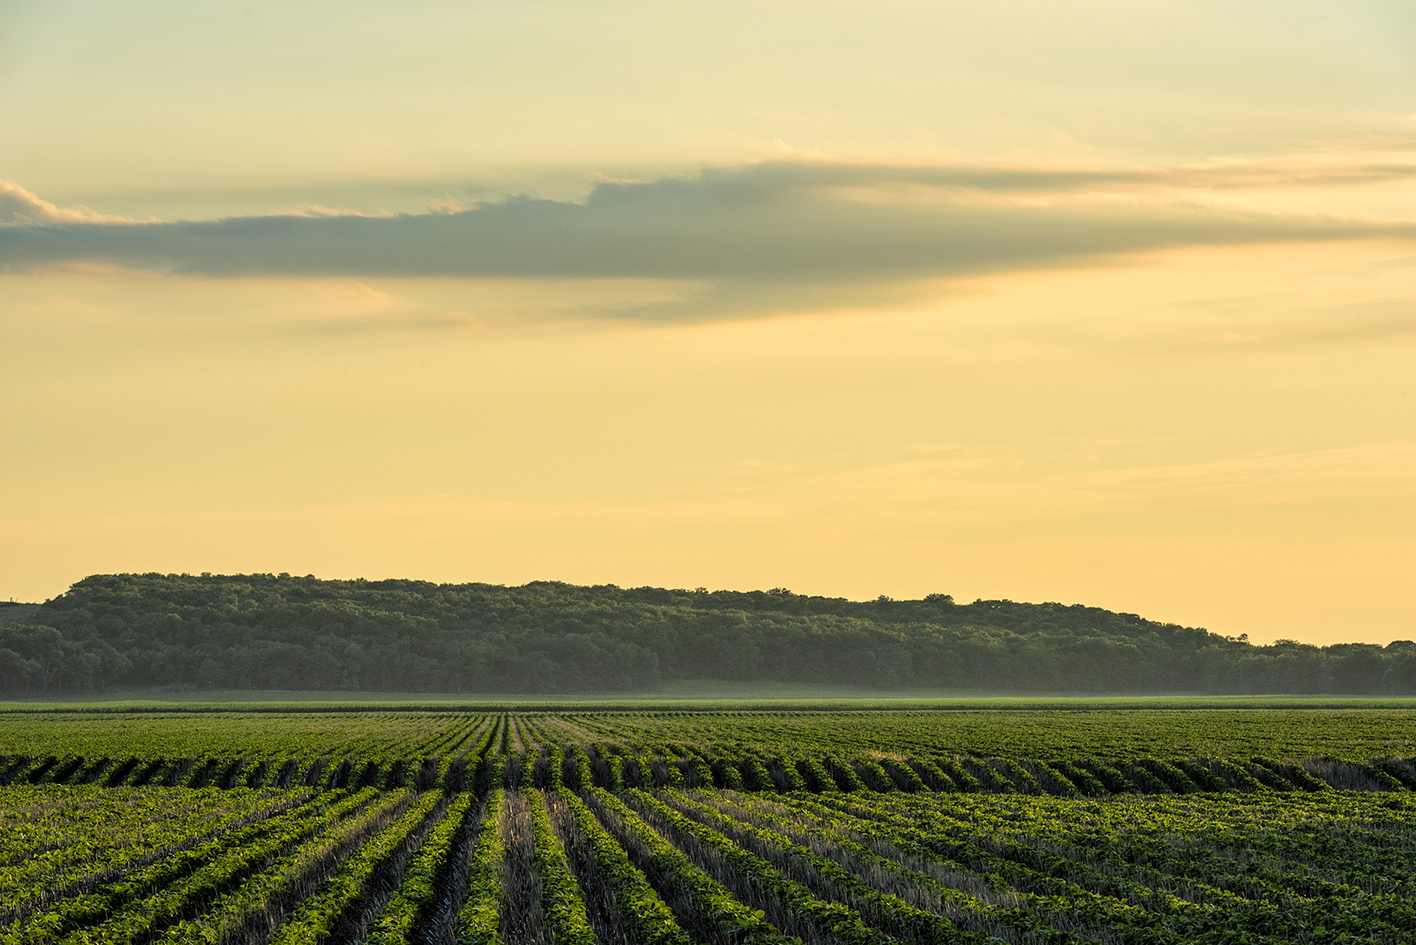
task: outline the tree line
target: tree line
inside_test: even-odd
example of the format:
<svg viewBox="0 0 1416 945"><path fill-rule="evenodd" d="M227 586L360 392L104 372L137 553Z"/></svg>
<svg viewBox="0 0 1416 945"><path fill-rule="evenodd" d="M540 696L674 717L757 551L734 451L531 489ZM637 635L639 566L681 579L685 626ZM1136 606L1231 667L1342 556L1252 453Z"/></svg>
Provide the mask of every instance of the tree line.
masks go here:
<svg viewBox="0 0 1416 945"><path fill-rule="evenodd" d="M890 690L935 689L1029 693L1249 693L1416 694L1416 642L1320 646L1283 641L1264 647L1206 631L1085 606L999 600L958 603L945 593L914 600L855 601L794 594L784 589L744 592L533 583L519 587L392 580L333 581L286 575L91 575L64 594L7 622L0 610L0 698L180 685L203 689L235 689L532 694L654 691L667 682L688 679L856 686Z"/></svg>

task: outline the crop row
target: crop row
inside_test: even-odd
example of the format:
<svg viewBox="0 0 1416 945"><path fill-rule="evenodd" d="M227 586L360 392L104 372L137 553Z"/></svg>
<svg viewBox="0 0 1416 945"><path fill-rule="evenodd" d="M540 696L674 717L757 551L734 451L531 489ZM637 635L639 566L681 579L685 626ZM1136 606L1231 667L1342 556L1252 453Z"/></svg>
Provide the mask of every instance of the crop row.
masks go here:
<svg viewBox="0 0 1416 945"><path fill-rule="evenodd" d="M357 757L275 758L258 757L98 758L55 756L0 756L0 786L89 785L130 788L150 786L215 787L224 789L363 788L490 792L491 788L519 786L625 789L706 788L767 792L978 793L1099 797L1130 794L1180 795L1207 792L1319 792L1330 789L1396 791L1416 790L1416 763L1390 757L1361 764L1327 758L1284 761L1259 756L1227 759L1137 757L1025 759L951 755L921 757L745 752L717 757L690 746L671 744L637 749L609 742L501 752L496 727L489 727L454 754L378 760ZM57 811L49 825L36 821L30 843L45 843L39 832L62 836L76 811Z"/></svg>
<svg viewBox="0 0 1416 945"><path fill-rule="evenodd" d="M642 945L789 945L792 941L868 945L926 942L944 945L1329 941L1402 942L1416 925L1416 797L1331 790L1082 797L929 790L791 792L583 787L564 772L593 769L590 753L574 748L554 768L565 782L537 789L534 764L519 766L516 786L487 793L395 790L264 791L42 786L0 790L0 845L30 898L13 900L0 927L0 945L153 943L326 942L592 945L597 942ZM113 842L93 843L72 860L56 859L44 842L67 809L77 829L111 815Z"/></svg>
<svg viewBox="0 0 1416 945"><path fill-rule="evenodd" d="M977 707L962 703L931 708L844 711L780 708L753 710L587 710L574 707L543 711L446 708L246 711L221 708L0 712L0 746L13 757L230 759L245 757L310 764L317 758L353 759L385 766L408 759L461 757L487 741L494 752L516 754L553 745L616 745L633 754L662 753L672 744L709 758L735 758L749 753L929 758L950 755L1022 759L1250 757L1325 758L1364 763L1379 757L1416 755L1416 707L1362 705L1226 706L1091 704Z"/></svg>

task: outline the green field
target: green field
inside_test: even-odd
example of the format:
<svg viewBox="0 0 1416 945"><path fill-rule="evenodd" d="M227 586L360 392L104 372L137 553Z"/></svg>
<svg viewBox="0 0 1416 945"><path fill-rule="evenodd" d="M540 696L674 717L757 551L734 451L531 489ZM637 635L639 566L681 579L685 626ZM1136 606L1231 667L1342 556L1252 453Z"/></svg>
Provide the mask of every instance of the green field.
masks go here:
<svg viewBox="0 0 1416 945"><path fill-rule="evenodd" d="M39 705L0 711L0 943L513 943L673 945L966 943L1411 942L1416 918L1416 707L1402 702L1083 699L819 704L792 702L467 705Z"/></svg>
<svg viewBox="0 0 1416 945"><path fill-rule="evenodd" d="M415 703L375 706L352 704L133 704L37 706L0 713L0 754L8 756L82 756L86 758L267 757L389 762L443 758L475 747L476 733L492 731L517 751L559 745L666 756L688 748L716 759L744 753L914 757L977 756L1031 760L1063 756L1109 760L1164 756L1225 759L1265 755L1296 761L1324 758L1350 763L1416 755L1416 705L1408 701L1308 700L1220 700L1209 698L1183 701L1154 699L988 700L807 703L691 702L466 705Z"/></svg>

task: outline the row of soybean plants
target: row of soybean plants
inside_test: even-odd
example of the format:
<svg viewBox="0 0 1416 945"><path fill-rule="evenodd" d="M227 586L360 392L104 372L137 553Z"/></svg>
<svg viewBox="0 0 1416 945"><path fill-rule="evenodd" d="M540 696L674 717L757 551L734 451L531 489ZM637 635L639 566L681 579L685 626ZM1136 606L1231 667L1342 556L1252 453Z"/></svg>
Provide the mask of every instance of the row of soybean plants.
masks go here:
<svg viewBox="0 0 1416 945"><path fill-rule="evenodd" d="M1119 794L1185 794L1211 792L1318 792L1336 788L1401 791L1416 787L1416 769L1394 760L1360 764L1323 759L1295 763L1260 757L1244 759L1027 759L939 756L931 758L849 757L841 753L771 755L742 744L719 756L695 746L674 743L629 747L608 742L588 745L591 761L590 780L581 785L569 767L562 778L578 788L594 785L616 791L632 786L645 789L697 787L769 792L984 793L1102 797ZM536 785L546 786L545 755L540 749L509 757L508 765L536 764ZM516 783L514 771L506 784Z"/></svg>
<svg viewBox="0 0 1416 945"><path fill-rule="evenodd" d="M717 878L743 904L760 911L778 932L824 942L1172 942L1407 941L1416 921L1411 865L1400 848L1412 840L1416 806L1360 795L1114 799L1105 801L1035 798L848 795L775 797L730 792L698 795L629 791L621 802L663 838ZM1092 819L1111 809L1107 837L1093 836ZM1320 851L1335 845L1341 851L1328 863ZM1134 823L1135 808L1148 810L1149 820ZM1307 836L1287 837L1305 823Z"/></svg>
<svg viewBox="0 0 1416 945"><path fill-rule="evenodd" d="M289 757L249 754L233 756L102 756L93 758L77 755L12 756L0 759L0 786L35 785L93 785L111 787L162 787L276 788L345 786L352 782L358 786L401 787L418 767L405 759L357 761L338 760L327 757Z"/></svg>
<svg viewBox="0 0 1416 945"><path fill-rule="evenodd" d="M511 734L525 727L511 715L469 716L460 724L447 726L419 741L409 743L397 735L365 739L342 755L330 752L312 732L295 754L272 753L262 749L229 755L202 753L86 757L78 754L19 755L0 756L0 786L23 784L100 784L112 787L174 786L197 787L363 787L428 789L439 786L455 791L477 776L478 765L488 753L506 750L521 741ZM189 741L171 748L194 747Z"/></svg>
<svg viewBox="0 0 1416 945"><path fill-rule="evenodd" d="M1318 758L1288 761L1262 756L1226 758L1183 758L1133 757L1113 759L1077 758L1054 758L1049 761L993 759L993 765L1005 773L1023 793L1044 793L1074 797L1068 786L1076 787L1081 794L1095 797L1110 794L1188 794L1206 792L1320 792L1333 788L1370 791L1404 791L1416 789L1416 766L1409 760L1389 758L1365 762Z"/></svg>
<svg viewBox="0 0 1416 945"><path fill-rule="evenodd" d="M1361 934L1363 941L1402 942L1413 925L1411 866L1404 860L1416 807L1404 800L1344 793L1081 800L1033 797L844 794L779 797L734 792L626 791L547 789L548 810L562 846L548 840L539 795L523 781L518 792L495 791L500 825L482 827L497 843L477 847L483 876L495 875L489 864L503 862L504 880L467 884L475 892L462 911L464 941L532 941L548 927L553 941L722 942L818 941L891 945L896 942L1145 942L1328 941ZM1214 846L1198 856L1187 845L1199 834ZM1105 851L1126 833L1123 863ZM1337 843L1342 856L1324 865L1322 852Z"/></svg>
<svg viewBox="0 0 1416 945"><path fill-rule="evenodd" d="M1378 759L1366 764L1315 758L1298 763L1259 757L1240 759L1083 758L1023 759L961 756L899 757L849 756L840 752L772 754L741 743L719 753L690 744L626 745L598 741L590 744L591 780L581 785L569 768L562 777L576 787L601 786L611 790L710 787L782 793L839 791L1045 794L1065 797L1122 794L1182 794L1222 791L1258 792L1323 791L1331 787L1375 791L1416 790L1416 766L1399 759ZM492 718L418 747L420 753L408 756L397 746L372 757L191 756L161 757L0 756L0 786L52 784L121 786L382 788L400 788L490 791L494 764L503 772L502 786L516 784L522 765L533 766L537 787L548 784L549 747L499 751L513 723Z"/></svg>
<svg viewBox="0 0 1416 945"><path fill-rule="evenodd" d="M1151 797L1102 801L1036 798L846 795L782 798L745 795L715 800L709 813L701 802L677 803L685 815L715 826L744 845L790 849L767 833L783 837L861 876L894 876L893 893L913 904L939 903L937 910L965 928L992 935L1042 922L1044 936L1131 941L1407 941L1416 921L1412 866L1404 851L1416 837L1416 806L1402 798L1331 792L1323 795L1209 795L1186 798ZM960 896L967 890L988 909Z"/></svg>
<svg viewBox="0 0 1416 945"><path fill-rule="evenodd" d="M7 789L0 793L0 922L8 923L42 909L82 889L129 875L159 860L221 835L297 807L311 799L311 792L176 792L163 790L43 786Z"/></svg>
<svg viewBox="0 0 1416 945"><path fill-rule="evenodd" d="M581 784L594 783L590 756L574 750L564 764L550 764L549 811L563 845L549 841L532 766L522 764L516 792L497 788L469 872L471 895L458 917L463 941L536 940L536 929L550 927L555 941L780 942L792 939L882 944L896 942L1260 941L1254 930L1282 926L1285 936L1367 928L1369 941L1400 941L1412 918L1410 872L1402 858L1412 838L1413 804L1345 793L1091 800L1026 797L851 794L772 796L738 793L624 790L618 795L595 786L577 795L556 782L556 772L575 768ZM1129 866L1118 870L1105 853L1115 836L1053 836L1097 819L1097 811L1111 812L1111 831L1130 829ZM1192 838L1203 823L1229 846L1198 857L1175 838ZM1340 877L1322 877L1322 852L1336 840L1346 845ZM1268 850L1267 874L1253 865L1259 849ZM1322 925L1323 903L1343 913ZM1138 830L1137 809L1151 810L1151 819ZM1368 825L1368 836L1351 836L1353 822ZM1310 827L1302 841L1295 840L1299 823ZM494 876L498 861L507 872L501 881ZM1373 896L1367 891L1384 883L1389 889Z"/></svg>
<svg viewBox="0 0 1416 945"><path fill-rule="evenodd" d="M288 792L133 790L130 795L165 811L166 815L60 861L32 859L15 865L26 869L25 884L7 903L0 938L5 945L25 943L96 943L264 941L276 933L301 942L303 930L345 915L345 906L367 894L369 880L412 847L448 804L441 792L379 791L369 788L358 791ZM219 805L216 813L174 809L195 799Z"/></svg>
<svg viewBox="0 0 1416 945"><path fill-rule="evenodd" d="M942 756L930 758L852 757L839 753L773 755L741 744L721 755L681 743L630 747L612 743L590 744L591 780L581 785L568 768L563 778L579 789L593 785L611 789L709 787L782 793L836 791L1048 794L1062 797L1122 794L1183 794L1220 791L1323 791L1330 787L1378 791L1416 790L1416 767L1394 758L1362 764L1320 758L1296 763L1258 757L1246 759L1025 759ZM118 758L49 755L0 758L0 785L95 784L110 786L397 788L460 790L470 786L484 794L493 787L491 772L494 763L503 773L502 786L517 783L522 765L533 766L537 787L548 784L549 748L496 752L509 726L493 721L426 747L442 754L416 756L282 758L278 756Z"/></svg>
<svg viewBox="0 0 1416 945"><path fill-rule="evenodd" d="M670 744L691 745L711 758L733 757L743 749L775 755L931 758L950 755L970 757L1137 759L1136 746L1164 745L1165 758L1215 757L1247 760L1259 752L1286 758L1332 758L1364 765L1385 752L1412 755L1412 709L1328 710L1318 707L1301 714L1279 709L1242 713L1228 709L1094 710L1011 709L928 711L871 710L851 711L512 711L408 709L225 711L97 711L0 713L0 743L11 756L168 759L233 758L243 756L299 761L306 769L317 757L383 764L456 754L486 727L498 727L495 750L514 755L555 744L617 744L639 751ZM1416 777L1410 762L1390 759L1374 769L1403 783Z"/></svg>
<svg viewBox="0 0 1416 945"><path fill-rule="evenodd" d="M969 777L978 780L986 790L1070 795L1074 789L1088 795L1236 790L1321 790L1325 786L1366 790L1416 790L1416 758L1307 757L1300 763L1253 755L1243 734L1252 729L1252 717L1241 727L1217 725L1207 713L1146 712L1070 713L1065 729L1074 741L1077 727L1090 717L1094 725L1162 731L1185 743L1235 746L1219 759L1182 756L1165 759L1140 755L1120 740L1094 733L1100 751L1062 754L1035 750L1048 744L1036 719L1049 713L854 712L755 712L705 713L667 712L588 715L574 719L583 728L594 731L604 740L643 746L690 744L707 757L749 762L753 755L763 758L777 788L790 790L794 774L771 765L770 757L793 759L809 790L831 790L823 778L817 780L798 762L812 757L820 761L842 790L852 790L857 777L867 788L913 790L916 778L891 764L889 757L904 760L931 790L970 790ZM985 715L990 743L1001 737L1009 743L1009 752L959 751L972 737L960 738L952 749L944 748L948 734ZM1388 743L1409 742L1410 712L1400 718L1367 720L1334 717L1332 725L1357 726L1351 733L1355 742L1371 741L1369 727L1393 727ZM955 783L932 778L927 765L934 761ZM962 779L953 777L945 760L957 762L969 773ZM882 765L893 777L882 779L873 765ZM754 772L739 771L750 789ZM1281 719L1282 712L1263 716Z"/></svg>
<svg viewBox="0 0 1416 945"><path fill-rule="evenodd" d="M1363 928L1366 941L1398 941L1416 922L1411 849L1416 806L1409 798L1344 792L1073 799L1051 797L879 792L774 795L725 791L568 789L564 773L583 785L594 781L589 754L550 748L544 790L536 789L536 765L495 771L497 785L480 804L475 793L344 791L292 794L149 791L128 793L176 798L255 799L251 808L226 807L204 830L189 826L159 853L150 844L144 860L110 868L106 882L51 881L49 899L18 905L0 934L0 942L379 942L675 943L898 942L1140 942L1333 940ZM100 800L76 791L71 818L101 818ZM35 788L24 815L43 822L60 814ZM94 851L95 863L115 855L123 835L117 826L110 852Z"/></svg>
<svg viewBox="0 0 1416 945"><path fill-rule="evenodd" d="M0 944L36 943L267 942L288 944L332 941L406 942L415 929L475 937L482 928L495 938L509 921L502 904L523 901L503 877L515 863L528 863L537 890L545 889L547 920L584 934L587 928L577 886L540 794L530 785L534 766L525 766L521 789L510 797L499 787L481 804L475 792L350 790L302 791L233 791L37 786L0 791L0 889L5 889Z"/></svg>
<svg viewBox="0 0 1416 945"><path fill-rule="evenodd" d="M446 847L477 798L474 794L375 789L310 791L186 790L41 784L0 790L0 891L0 943L28 943L308 941L323 940L351 923L367 925L368 916L350 910L357 904L366 911L377 899L378 883L398 871L402 859L430 833L434 842L423 850Z"/></svg>
<svg viewBox="0 0 1416 945"><path fill-rule="evenodd" d="M36 826L28 835L31 874L24 877L30 898L15 904L0 928L0 943L267 942L371 941L390 944L414 941L598 941L690 942L684 922L711 941L782 940L769 923L602 789L591 788L590 804L561 783L567 769L583 785L593 781L588 754L551 747L545 759L546 792L536 789L537 764L489 753L496 785L515 773L513 787L494 787L480 805L474 792L411 791L233 792L41 786L5 792L14 821ZM53 838L103 821L108 806L137 799L126 824L114 824L106 843L84 851L80 872L63 873L63 863L39 861L44 825ZM622 843L635 844L634 859Z"/></svg>
<svg viewBox="0 0 1416 945"><path fill-rule="evenodd" d="M576 724L597 730L597 737L632 742L695 742L716 753L737 740L768 751L794 750L812 754L835 751L858 756L875 752L919 758L954 753L989 756L1048 758L1071 752L1087 757L1124 757L1147 753L1136 746L1166 745L1165 754L1180 757L1211 756L1233 758L1268 753L1289 757L1335 757L1349 761L1363 761L1394 750L1408 756L1413 748L1411 727L1416 711L1409 707L1331 708L1318 706L1299 709L1274 706L1261 709L1169 706L1151 708L1104 706L970 708L959 706L922 710L904 710L879 707L848 711L778 710L613 712L573 715Z"/></svg>
<svg viewBox="0 0 1416 945"><path fill-rule="evenodd" d="M756 909L738 899L730 889L607 790L591 787L579 794L562 783L565 772L585 785L593 781L591 758L582 749L550 747L541 772L522 755L492 754L492 763L523 762L494 771L496 783L479 809L470 791L459 795L402 866L398 884L381 895L366 885L363 901L349 898L323 905L329 894L311 896L273 934L271 942L363 941L387 945L415 942L454 942L470 945L533 942L579 945L623 942L638 945L690 945L694 943L785 943L789 941ZM538 772L549 779L543 790L535 787Z"/></svg>
<svg viewBox="0 0 1416 945"><path fill-rule="evenodd" d="M393 712L383 710L340 712L255 712L201 711L161 713L146 711L124 712L0 713L0 742L11 755L157 758L254 755L304 759L319 756L372 758L382 756L408 758L431 753L424 749L487 722L488 715L451 712Z"/></svg>
<svg viewBox="0 0 1416 945"><path fill-rule="evenodd" d="M274 754L259 750L225 756L210 752L148 756L18 755L0 756L0 786L32 784L97 784L112 787L174 786L197 787L377 787L389 789L407 786L424 789L439 785L458 787L457 780L468 762L487 750L499 722L495 717L478 717L409 746L396 737L370 739L354 755L331 755L315 736L308 736L303 749L294 755Z"/></svg>

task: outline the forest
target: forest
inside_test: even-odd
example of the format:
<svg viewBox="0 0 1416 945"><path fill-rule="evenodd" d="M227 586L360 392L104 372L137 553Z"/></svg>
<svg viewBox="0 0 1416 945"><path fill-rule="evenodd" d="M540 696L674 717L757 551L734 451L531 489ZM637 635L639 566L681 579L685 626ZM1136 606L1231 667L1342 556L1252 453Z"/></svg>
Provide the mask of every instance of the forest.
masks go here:
<svg viewBox="0 0 1416 945"><path fill-rule="evenodd" d="M395 580L331 580L285 575L147 574L91 575L42 605L0 607L0 699L176 686L233 690L295 690L477 694L651 693L677 680L811 684L902 691L1115 694L1151 693L1416 695L1416 642L1317 646L1284 640L1265 647L1207 631L1079 605L982 600L961 604L945 593L914 600L857 601L795 594L783 589L744 592L533 583L518 587Z"/></svg>

